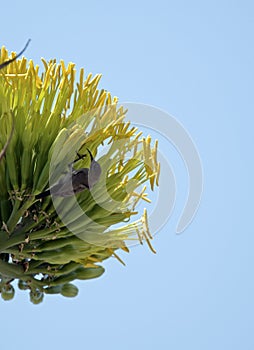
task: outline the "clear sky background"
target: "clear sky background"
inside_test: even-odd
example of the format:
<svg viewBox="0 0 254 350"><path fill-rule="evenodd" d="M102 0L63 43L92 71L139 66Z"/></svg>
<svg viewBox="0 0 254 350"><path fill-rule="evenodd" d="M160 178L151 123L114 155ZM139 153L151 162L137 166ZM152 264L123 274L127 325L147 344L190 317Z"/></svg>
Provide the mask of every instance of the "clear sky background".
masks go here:
<svg viewBox="0 0 254 350"><path fill-rule="evenodd" d="M58 296L46 296L43 303L37 306L30 303L26 292L17 292L14 300L10 302L0 301L0 325L1 349L31 348L38 349L126 349L223 350L254 349L253 221L253 152L254 4L252 0L192 1L112 1L24 1L5 2L1 6L1 20L0 45L4 45L10 50L19 51L29 37L33 39L25 55L38 63L41 57L76 62L77 68L85 67L87 73L102 73L103 77L100 85L119 97L120 101L139 102L156 106L175 116L190 133L200 153L204 171L204 192L200 208L193 222L183 234L175 235L175 229L185 201L187 185L186 169L177 152L163 145L163 153L171 157L178 188L176 206L170 221L154 239L155 256L145 247L134 247L129 255L121 254L127 266L123 267L113 259L105 263L106 272L100 279L79 283L80 292L77 298L69 299Z"/></svg>

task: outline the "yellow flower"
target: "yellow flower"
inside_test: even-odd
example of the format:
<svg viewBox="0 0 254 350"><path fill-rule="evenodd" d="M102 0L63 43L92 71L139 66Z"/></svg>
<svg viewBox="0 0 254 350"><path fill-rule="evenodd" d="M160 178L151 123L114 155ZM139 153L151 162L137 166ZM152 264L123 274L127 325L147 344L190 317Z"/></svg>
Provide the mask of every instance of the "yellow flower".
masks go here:
<svg viewBox="0 0 254 350"><path fill-rule="evenodd" d="M48 62L42 59L44 70L41 74L37 65L23 57L0 70L0 151L6 145L6 153L0 162L0 220L2 227L0 234L0 272L2 279L0 289L6 288L12 278L18 278L20 289L30 289L31 299L35 304L43 300L43 293L61 293L66 296L77 295L75 287L68 283L73 280L99 277L105 270L97 264L110 257L115 257L122 262L115 250L120 249L128 252L128 242L146 242L153 251L150 241L152 237L148 228L146 209L142 217L135 221L129 221L135 213L136 204L140 200L150 201L146 198L145 187L139 188L148 180L153 190L155 182L158 186L159 166L157 159L157 142L152 146L151 137L145 137L125 119L127 111L118 106L116 97L112 98L109 92L97 89L101 76L85 75L82 68L77 79L74 63L70 63L66 66L62 60L58 65L54 59ZM88 149L101 167L102 174L100 179L91 190L85 190L74 196L67 198L46 197L39 201L35 196L44 191L60 178L69 169L68 165L76 159L77 168L89 168L90 161L88 156L77 160L77 152L84 155ZM8 59L8 53L3 46L1 53L0 64ZM34 276L43 274L43 278L39 279Z"/></svg>

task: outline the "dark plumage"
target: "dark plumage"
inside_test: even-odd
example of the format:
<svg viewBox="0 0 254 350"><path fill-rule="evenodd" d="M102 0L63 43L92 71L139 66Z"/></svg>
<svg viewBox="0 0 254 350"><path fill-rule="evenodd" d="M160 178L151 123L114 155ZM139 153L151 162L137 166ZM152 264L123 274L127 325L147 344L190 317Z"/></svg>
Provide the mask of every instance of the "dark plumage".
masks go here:
<svg viewBox="0 0 254 350"><path fill-rule="evenodd" d="M44 198L45 197L51 195L63 197L68 197L80 192L86 189L90 190L98 181L100 177L101 173L101 168L99 164L94 159L90 151L88 150L91 159L91 163L90 168L82 168L78 170L73 170L69 173L61 180L55 185L51 188L35 196L36 199ZM76 161L84 157L78 154L78 158Z"/></svg>

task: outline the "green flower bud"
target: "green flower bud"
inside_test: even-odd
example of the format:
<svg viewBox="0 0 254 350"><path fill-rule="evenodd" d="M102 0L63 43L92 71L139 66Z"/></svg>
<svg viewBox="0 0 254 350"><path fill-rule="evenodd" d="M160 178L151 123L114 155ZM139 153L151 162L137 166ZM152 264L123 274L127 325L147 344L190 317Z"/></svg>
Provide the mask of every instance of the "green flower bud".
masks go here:
<svg viewBox="0 0 254 350"><path fill-rule="evenodd" d="M76 278L82 280L90 279L99 277L103 274L105 270L102 266L99 266L95 268L86 268L80 267L75 271L76 273Z"/></svg>
<svg viewBox="0 0 254 350"><path fill-rule="evenodd" d="M38 290L33 290L31 291L30 292L30 301L34 304L38 304L42 302L44 297L44 293Z"/></svg>
<svg viewBox="0 0 254 350"><path fill-rule="evenodd" d="M78 288L74 285L70 283L68 283L63 285L61 291L61 295L65 296L66 297L76 297L78 293Z"/></svg>
<svg viewBox="0 0 254 350"><path fill-rule="evenodd" d="M14 287L12 285L8 284L2 287L1 293L2 299L8 301L6 300L10 300L14 298L15 292Z"/></svg>
<svg viewBox="0 0 254 350"><path fill-rule="evenodd" d="M22 280L19 280L18 282L18 286L20 290L25 290L29 289L29 288L26 282Z"/></svg>
<svg viewBox="0 0 254 350"><path fill-rule="evenodd" d="M45 294L57 294L61 293L62 287L61 285L57 285L59 286L54 286L45 288L44 290Z"/></svg>

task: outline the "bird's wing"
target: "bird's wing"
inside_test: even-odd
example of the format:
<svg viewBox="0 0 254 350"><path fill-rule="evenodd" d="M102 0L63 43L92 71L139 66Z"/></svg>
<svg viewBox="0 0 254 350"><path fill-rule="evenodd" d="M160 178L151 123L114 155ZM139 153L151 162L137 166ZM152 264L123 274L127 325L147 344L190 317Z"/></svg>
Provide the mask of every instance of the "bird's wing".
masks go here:
<svg viewBox="0 0 254 350"><path fill-rule="evenodd" d="M81 168L83 169L75 170L71 173L69 173L56 184L54 185L48 190L36 196L36 198L42 198L47 196L51 194L55 196L66 197L71 196L76 193L82 192L85 188L89 189L89 184L88 179L89 169L87 168Z"/></svg>
<svg viewBox="0 0 254 350"><path fill-rule="evenodd" d="M88 179L89 169L87 168L83 168L74 172L72 178L72 182L73 188L75 193L83 191L85 188L89 189L89 184Z"/></svg>
<svg viewBox="0 0 254 350"><path fill-rule="evenodd" d="M58 196L67 197L79 192L83 191L85 188L89 188L88 183L88 177L89 169L85 168L73 171L72 175L68 177L51 188L51 193L56 196Z"/></svg>

